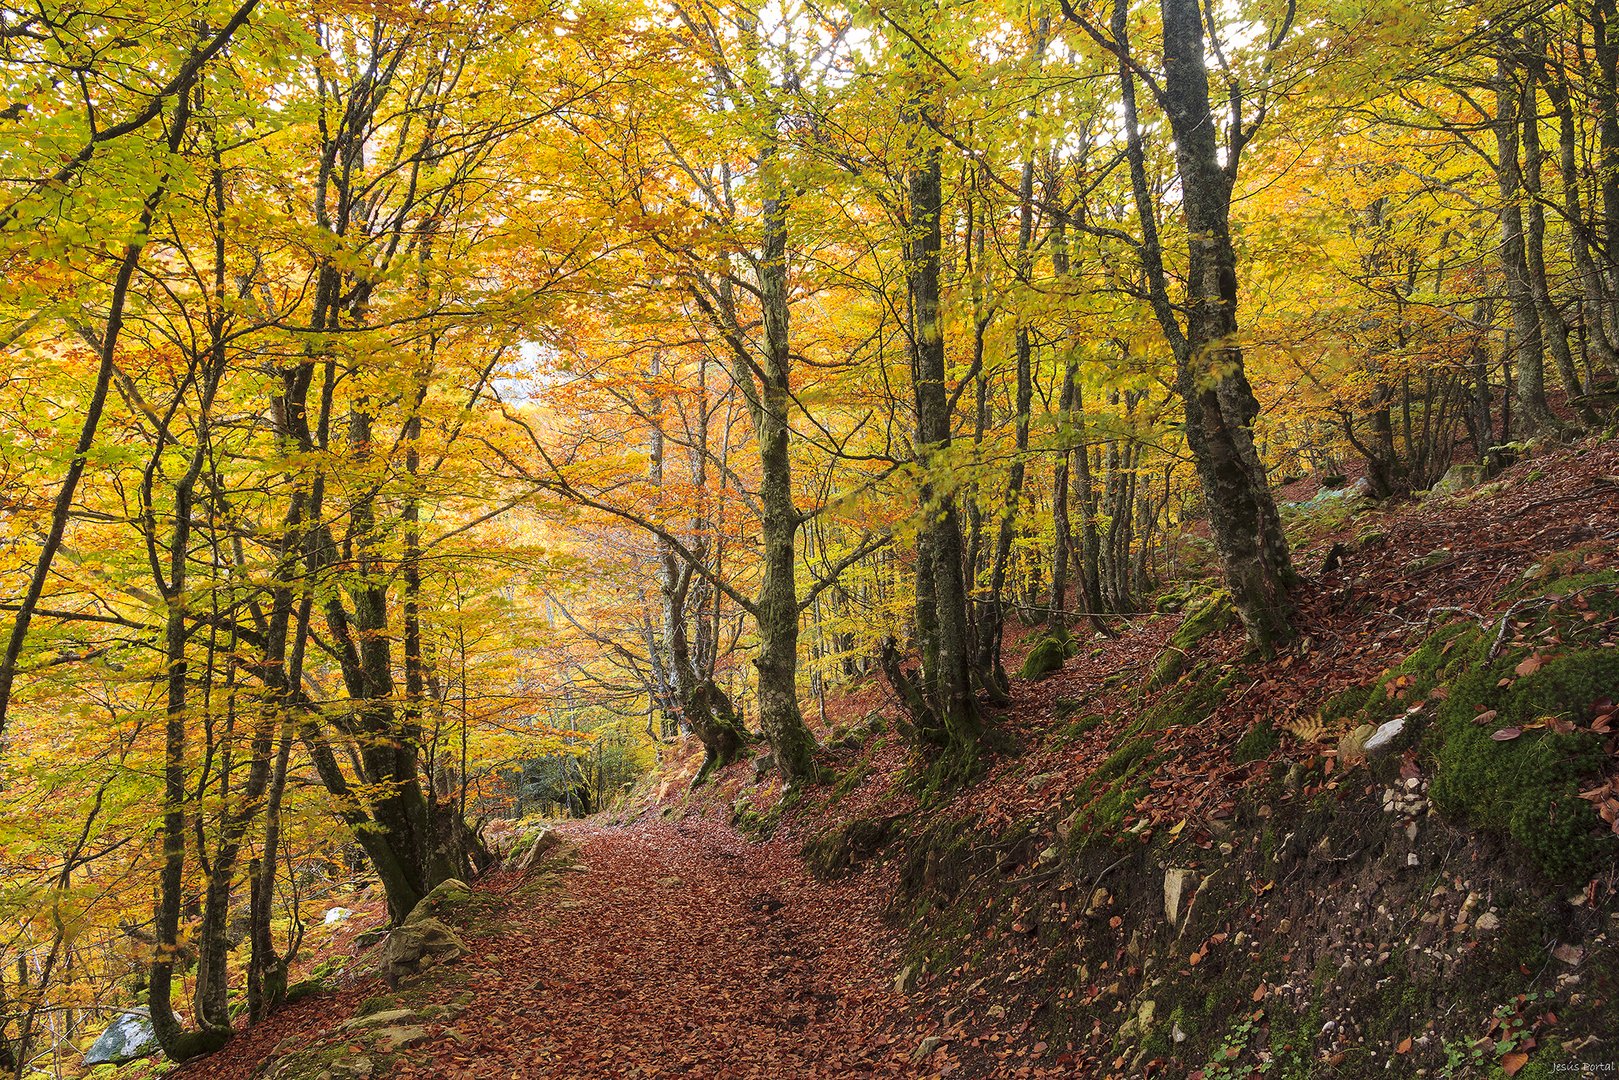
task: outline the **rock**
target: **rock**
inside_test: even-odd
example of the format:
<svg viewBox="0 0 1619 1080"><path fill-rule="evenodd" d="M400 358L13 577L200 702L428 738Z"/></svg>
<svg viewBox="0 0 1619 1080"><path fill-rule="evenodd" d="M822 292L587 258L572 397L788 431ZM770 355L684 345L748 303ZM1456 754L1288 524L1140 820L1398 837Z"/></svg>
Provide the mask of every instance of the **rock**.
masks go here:
<svg viewBox="0 0 1619 1080"><path fill-rule="evenodd" d="M1458 463L1451 466L1441 478L1431 489L1432 494L1453 494L1482 483L1487 477L1486 466L1479 464Z"/></svg>
<svg viewBox="0 0 1619 1080"><path fill-rule="evenodd" d="M340 1025L340 1029L349 1030L363 1028L396 1026L417 1020L417 1014L410 1009L396 1008L371 1013L353 1018Z"/></svg>
<svg viewBox="0 0 1619 1080"><path fill-rule="evenodd" d="M1183 910L1183 901L1188 900L1197 887L1197 875L1194 870L1182 868L1171 868L1165 872L1164 887L1164 908L1166 918L1171 925L1176 925Z"/></svg>
<svg viewBox="0 0 1619 1080"><path fill-rule="evenodd" d="M317 994L327 992L332 988L323 981L316 978L307 978L292 984L286 990L284 1002L290 1004L300 1001Z"/></svg>
<svg viewBox="0 0 1619 1080"><path fill-rule="evenodd" d="M1067 657L1067 646L1063 641L1053 636L1047 636L1042 638L1030 651L1019 673L1022 678L1030 680L1041 679L1061 669Z"/></svg>
<svg viewBox="0 0 1619 1080"><path fill-rule="evenodd" d="M1475 930L1481 933L1492 932L1500 928L1500 918L1493 912L1487 911L1479 915L1474 924Z"/></svg>
<svg viewBox="0 0 1619 1080"><path fill-rule="evenodd" d="M916 964L908 964L897 973L893 981L893 989L895 993L903 995L909 993L915 982L916 970Z"/></svg>
<svg viewBox="0 0 1619 1080"><path fill-rule="evenodd" d="M755 783L761 782L765 775L776 767L776 763L772 753L766 753L755 759L753 766L753 778Z"/></svg>
<svg viewBox="0 0 1619 1080"><path fill-rule="evenodd" d="M1406 725L1406 718L1402 716L1382 723L1364 742L1362 748L1367 757L1372 757L1385 750L1403 733Z"/></svg>
<svg viewBox="0 0 1619 1080"><path fill-rule="evenodd" d="M1176 1044L1183 1043L1188 1037L1186 1033L1181 1027L1178 1021L1173 1024L1171 1034L1172 1041Z"/></svg>
<svg viewBox="0 0 1619 1080"><path fill-rule="evenodd" d="M325 912L322 920L323 924L328 926L340 923L345 921L355 913L350 909L339 907L334 907Z"/></svg>
<svg viewBox="0 0 1619 1080"><path fill-rule="evenodd" d="M385 1053L392 1053L424 1041L429 1037L429 1032L425 1027L414 1025L381 1028L374 1033L377 1048Z"/></svg>
<svg viewBox="0 0 1619 1080"><path fill-rule="evenodd" d="M1097 915L1107 907L1111 901L1111 896L1106 888L1098 887L1093 893L1084 913L1087 916L1093 917Z"/></svg>
<svg viewBox="0 0 1619 1080"><path fill-rule="evenodd" d="M1552 956L1564 965L1576 966L1582 962L1584 952L1583 948L1565 943L1556 946L1552 951Z"/></svg>
<svg viewBox="0 0 1619 1080"><path fill-rule="evenodd" d="M390 933L384 956L384 971L390 985L397 985L398 981L419 971L429 962L450 962L467 954L466 947L453 930L440 920L429 916L414 922L408 922Z"/></svg>
<svg viewBox="0 0 1619 1080"><path fill-rule="evenodd" d="M1039 854L1038 859L1038 865L1043 866L1048 866L1057 861L1060 854L1058 847L1055 845L1051 845L1042 850Z"/></svg>
<svg viewBox="0 0 1619 1080"><path fill-rule="evenodd" d="M354 937L353 944L354 948L358 950L369 949L385 940L389 932L387 926L380 926L362 932Z"/></svg>
<svg viewBox="0 0 1619 1080"><path fill-rule="evenodd" d="M1147 684L1148 689L1156 689L1171 684L1182 675L1188 665L1188 652L1203 638L1222 630L1236 621L1235 607L1229 593L1222 590L1209 595L1203 602L1189 609L1181 624L1169 638L1163 651L1157 659Z"/></svg>
<svg viewBox="0 0 1619 1080"><path fill-rule="evenodd" d="M118 1015L98 1037L86 1053L84 1060L86 1065L121 1064L158 1052L158 1046L148 1010L143 1006L126 1010Z"/></svg>
<svg viewBox="0 0 1619 1080"><path fill-rule="evenodd" d="M472 896L470 887L464 882L454 878L443 881L422 898L407 916L405 921L406 925L428 919L442 920L461 911Z"/></svg>
<svg viewBox="0 0 1619 1080"><path fill-rule="evenodd" d="M942 1046L945 1041L941 1036L928 1036L922 1039L913 1055L913 1059L919 1061L926 1058Z"/></svg>
<svg viewBox="0 0 1619 1080"><path fill-rule="evenodd" d="M1346 767L1366 760L1366 742L1376 734L1378 729L1369 724L1362 724L1345 735L1340 741L1338 749L1338 762Z"/></svg>
<svg viewBox="0 0 1619 1080"><path fill-rule="evenodd" d="M547 826L541 828L534 833L532 840L513 849L512 868L521 873L526 873L548 858L553 851L562 844L562 839L553 828Z"/></svg>
<svg viewBox="0 0 1619 1080"><path fill-rule="evenodd" d="M658 879L658 884L663 887L672 888L679 887L684 885L683 879L677 876L669 876Z"/></svg>

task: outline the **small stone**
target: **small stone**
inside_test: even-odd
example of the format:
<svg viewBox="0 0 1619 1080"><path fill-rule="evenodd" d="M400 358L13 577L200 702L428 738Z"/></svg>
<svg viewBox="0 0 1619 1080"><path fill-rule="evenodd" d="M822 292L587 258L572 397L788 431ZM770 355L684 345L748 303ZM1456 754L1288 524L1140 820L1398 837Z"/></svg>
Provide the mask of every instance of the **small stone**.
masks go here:
<svg viewBox="0 0 1619 1080"><path fill-rule="evenodd" d="M1087 916L1093 917L1106 908L1111 901L1111 895L1107 889L1098 887L1092 894L1084 913Z"/></svg>
<svg viewBox="0 0 1619 1080"><path fill-rule="evenodd" d="M1475 930L1481 933L1492 932L1500 928L1500 919L1494 912L1486 911L1479 916L1474 924Z"/></svg>
<svg viewBox="0 0 1619 1080"><path fill-rule="evenodd" d="M1171 925L1176 925L1183 910L1183 903L1197 887L1197 875L1195 871L1187 868L1172 868L1166 871L1163 888L1164 892L1164 909L1166 918Z"/></svg>
<svg viewBox="0 0 1619 1080"><path fill-rule="evenodd" d="M1408 854L1406 864L1409 867L1417 867L1419 864L1419 860L1418 855L1414 852Z"/></svg>
<svg viewBox="0 0 1619 1080"><path fill-rule="evenodd" d="M894 993L907 995L914 984L916 973L916 964L908 964L897 973L893 982Z"/></svg>
<svg viewBox="0 0 1619 1080"><path fill-rule="evenodd" d="M937 1036L928 1036L922 1039L913 1055L914 1059L919 1061L929 1056L944 1044L944 1038Z"/></svg>
<svg viewBox="0 0 1619 1080"><path fill-rule="evenodd" d="M1418 826L1416 822L1412 821L1405 824L1405 833L1409 841L1415 842L1418 834Z"/></svg>
<svg viewBox="0 0 1619 1080"><path fill-rule="evenodd" d="M1565 943L1557 945L1552 951L1552 956L1560 962L1570 966L1576 966L1582 961L1584 952L1583 948Z"/></svg>
<svg viewBox="0 0 1619 1080"><path fill-rule="evenodd" d="M677 876L669 876L658 879L658 884L663 887L679 887L684 884L683 879Z"/></svg>
<svg viewBox="0 0 1619 1080"><path fill-rule="evenodd" d="M1183 1043L1188 1037L1177 1021L1173 1024L1171 1033L1172 1041L1177 1044Z"/></svg>

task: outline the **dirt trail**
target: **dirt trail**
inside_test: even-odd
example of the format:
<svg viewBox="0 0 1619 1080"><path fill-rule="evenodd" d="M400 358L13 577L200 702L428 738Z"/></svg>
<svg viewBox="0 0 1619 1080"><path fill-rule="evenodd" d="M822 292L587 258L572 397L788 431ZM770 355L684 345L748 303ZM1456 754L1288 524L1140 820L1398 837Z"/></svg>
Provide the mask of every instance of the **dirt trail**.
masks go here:
<svg viewBox="0 0 1619 1080"><path fill-rule="evenodd" d="M711 821L612 828L584 825L568 828L585 870L563 874L564 888L529 899L516 878L496 879L489 888L505 894L505 907L485 935L469 938L473 955L464 961L476 999L448 1033L412 1048L398 1077L835 1077L913 1075L901 1044L887 1038L903 1004L885 983L886 962L869 931L877 926L867 910L808 878L800 861L771 846L752 846Z"/></svg>

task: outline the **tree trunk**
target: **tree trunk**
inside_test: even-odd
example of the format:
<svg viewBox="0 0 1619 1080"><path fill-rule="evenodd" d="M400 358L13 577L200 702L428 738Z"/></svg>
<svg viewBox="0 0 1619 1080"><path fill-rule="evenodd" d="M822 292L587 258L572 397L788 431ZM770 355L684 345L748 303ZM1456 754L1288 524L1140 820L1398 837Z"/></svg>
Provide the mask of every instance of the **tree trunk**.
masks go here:
<svg viewBox="0 0 1619 1080"><path fill-rule="evenodd" d="M1185 408L1185 430L1205 499L1212 532L1230 590L1252 645L1264 653L1291 638L1293 606L1289 592L1295 580L1287 541L1253 439L1252 426L1260 409L1246 377L1238 336L1236 259L1229 232L1230 202L1242 135L1235 134L1223 166L1209 97L1202 12L1199 0L1161 0L1165 65L1163 100L1174 138L1189 245L1186 326L1176 349L1177 387ZM1123 39L1127 9L1122 1L1115 7L1115 33ZM1143 217L1153 212L1135 183ZM1156 304L1161 320L1176 321L1168 307ZM1132 102L1128 126L1136 127Z"/></svg>
<svg viewBox="0 0 1619 1080"><path fill-rule="evenodd" d="M764 234L758 271L764 332L763 371L754 412L762 475L760 497L764 579L755 605L760 644L756 661L760 723L788 786L816 781L815 740L804 721L796 697L797 655L800 610L797 596L795 542L801 518L793 502L788 418L791 409L786 208L773 129L767 136L760 163L768 194L762 207Z"/></svg>
<svg viewBox="0 0 1619 1080"><path fill-rule="evenodd" d="M942 181L940 152L936 144L918 145L923 127L920 118L912 117L913 147L918 157L908 177L909 239L907 246L907 284L911 307L912 378L917 418L916 448L923 479L920 495L923 517L918 543L917 584L919 637L925 624L931 623L932 647L924 645L924 680L938 728L923 735L954 750L973 746L980 731L980 720L972 689L961 530L948 478L938 481L951 441L950 407L946 384L944 339L940 311L940 253L942 242ZM923 611L927 594L931 594L931 611Z"/></svg>
<svg viewBox="0 0 1619 1080"><path fill-rule="evenodd" d="M1540 316L1531 287L1522 207L1523 181L1519 159L1519 119L1521 94L1510 55L1519 48L1515 38L1504 37L1495 77L1497 115L1492 125L1497 148L1496 178L1500 198L1499 223L1501 236L1500 261L1512 320L1517 399L1522 417L1530 432L1554 430L1560 426L1546 399L1544 381L1544 341Z"/></svg>

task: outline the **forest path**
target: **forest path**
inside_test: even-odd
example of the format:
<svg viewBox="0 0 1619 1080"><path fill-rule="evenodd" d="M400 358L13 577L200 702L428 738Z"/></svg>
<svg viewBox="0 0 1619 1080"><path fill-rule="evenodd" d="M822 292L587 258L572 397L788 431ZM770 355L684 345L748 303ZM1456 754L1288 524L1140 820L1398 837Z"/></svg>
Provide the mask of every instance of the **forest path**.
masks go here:
<svg viewBox="0 0 1619 1080"><path fill-rule="evenodd" d="M391 1075L399 1077L613 1077L796 1078L918 1075L902 997L891 990L893 961L884 953L875 899L854 888L816 883L798 858L775 844L750 844L717 822L692 819L612 827L578 822L561 830L577 847L580 869L561 873L561 889L536 890L517 875L501 875L483 886L501 905L467 937L471 955L457 965L465 985L444 990L473 998L454 1023L403 1054Z"/></svg>

